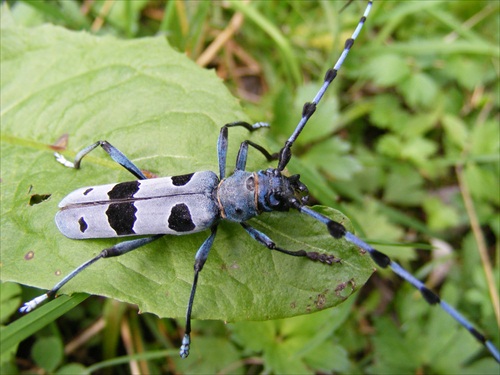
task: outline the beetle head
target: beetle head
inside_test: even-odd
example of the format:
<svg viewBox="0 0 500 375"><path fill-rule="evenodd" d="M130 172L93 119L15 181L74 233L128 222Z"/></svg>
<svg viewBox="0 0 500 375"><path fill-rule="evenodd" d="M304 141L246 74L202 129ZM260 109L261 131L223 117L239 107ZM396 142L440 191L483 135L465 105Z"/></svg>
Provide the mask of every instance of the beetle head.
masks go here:
<svg viewBox="0 0 500 375"><path fill-rule="evenodd" d="M258 207L260 211L286 211L298 205L306 204L308 200L308 189L300 180L300 175L294 175L289 177L285 176L277 169L270 168L264 171L257 172L258 176Z"/></svg>

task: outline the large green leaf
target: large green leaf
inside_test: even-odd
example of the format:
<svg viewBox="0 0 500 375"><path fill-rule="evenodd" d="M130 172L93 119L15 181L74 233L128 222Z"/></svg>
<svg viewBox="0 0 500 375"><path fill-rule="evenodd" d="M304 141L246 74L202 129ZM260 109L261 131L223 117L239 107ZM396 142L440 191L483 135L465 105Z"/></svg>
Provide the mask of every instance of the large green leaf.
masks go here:
<svg viewBox="0 0 500 375"><path fill-rule="evenodd" d="M77 241L68 239L58 232L53 220L59 200L78 187L125 181L133 178L102 151L98 149L83 161L81 170L71 170L56 163L50 145L63 134L69 134L68 150L63 152L70 159L79 150L99 139L106 139L123 151L140 167L159 175L174 175L209 169L217 170L216 141L220 127L227 122L247 119L237 102L213 72L201 69L183 55L172 50L162 37L123 41L108 37L96 37L83 32L71 32L51 25L29 29L7 25L2 28L1 121L2 126L1 193L1 279L49 289L64 275L119 239ZM296 250L301 248L335 254L343 261L329 266L272 252L255 242L236 223L222 223L209 258L201 275L193 312L193 318L236 320L250 319L259 320L299 315L337 305L362 285L373 271L371 261L354 246L329 236L324 225L295 212L264 215L252 221L252 225L264 231L282 247ZM61 293L84 292L106 296L137 304L142 311L149 311L161 316L178 317L184 315L192 281L194 254L209 233L185 236L168 236L146 247L122 257L100 261L83 272L62 289ZM249 136L244 129L231 129L229 162L233 161L240 141ZM261 155L251 151L248 168L268 168ZM350 227L348 220L333 209L322 209L326 214ZM267 147L264 130L250 138Z"/></svg>

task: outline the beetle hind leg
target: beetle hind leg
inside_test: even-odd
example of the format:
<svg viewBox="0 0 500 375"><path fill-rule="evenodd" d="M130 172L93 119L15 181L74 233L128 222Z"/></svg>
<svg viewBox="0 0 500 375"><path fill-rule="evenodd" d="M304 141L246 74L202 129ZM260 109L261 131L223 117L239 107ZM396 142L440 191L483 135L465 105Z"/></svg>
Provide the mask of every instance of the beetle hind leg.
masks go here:
<svg viewBox="0 0 500 375"><path fill-rule="evenodd" d="M128 157L115 147L108 142L104 140L100 140L85 148L78 153L75 158L74 162L70 162L62 155L56 152L54 155L57 161L63 165L70 168L79 169L82 159L88 154L96 148L100 146L108 153L113 160L122 166L136 177L141 180L148 179L143 173Z"/></svg>
<svg viewBox="0 0 500 375"><path fill-rule="evenodd" d="M39 305L46 300L55 297L59 289L85 269L100 259L123 255L124 254L150 243L164 236L162 235L154 236L121 242L109 248L102 250L98 255L84 263L72 271L51 289L46 293L35 298L25 303L19 310L22 313L27 313L35 309Z"/></svg>

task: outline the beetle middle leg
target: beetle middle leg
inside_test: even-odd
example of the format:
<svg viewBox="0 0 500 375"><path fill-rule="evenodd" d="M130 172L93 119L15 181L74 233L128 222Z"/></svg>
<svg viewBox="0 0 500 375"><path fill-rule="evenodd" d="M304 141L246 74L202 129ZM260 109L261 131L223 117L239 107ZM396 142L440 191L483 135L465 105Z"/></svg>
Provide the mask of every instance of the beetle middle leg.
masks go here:
<svg viewBox="0 0 500 375"><path fill-rule="evenodd" d="M249 145L253 147L262 153L268 161L278 160L278 153L271 154L263 147L249 140L245 140L240 144L240 148L237 157L236 165L235 170L245 170L248 150Z"/></svg>
<svg viewBox="0 0 500 375"><path fill-rule="evenodd" d="M192 286L189 300L186 313L186 325L185 332L180 350L180 356L185 359L189 354L190 345L191 341L190 337L191 329L191 316L194 298L196 291L199 273L200 273L207 259L215 237L217 230L217 225L213 225L211 229L211 233L209 237L205 240L197 252L195 257L194 270L194 278Z"/></svg>

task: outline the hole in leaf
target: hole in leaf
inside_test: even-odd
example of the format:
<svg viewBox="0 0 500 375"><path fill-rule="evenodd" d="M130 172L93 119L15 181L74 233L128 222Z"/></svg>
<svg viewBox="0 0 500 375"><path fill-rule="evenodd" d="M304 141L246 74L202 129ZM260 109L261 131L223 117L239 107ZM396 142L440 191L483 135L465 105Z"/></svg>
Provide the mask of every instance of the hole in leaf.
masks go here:
<svg viewBox="0 0 500 375"><path fill-rule="evenodd" d="M30 198L29 205L32 206L41 203L46 200L50 198L51 194L32 194Z"/></svg>

